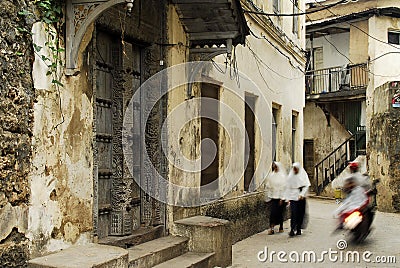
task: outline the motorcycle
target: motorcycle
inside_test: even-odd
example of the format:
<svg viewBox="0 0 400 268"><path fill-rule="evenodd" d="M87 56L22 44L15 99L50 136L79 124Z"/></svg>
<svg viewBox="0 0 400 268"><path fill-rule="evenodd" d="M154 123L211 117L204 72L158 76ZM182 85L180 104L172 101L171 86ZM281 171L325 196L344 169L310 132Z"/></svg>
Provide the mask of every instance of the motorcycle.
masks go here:
<svg viewBox="0 0 400 268"><path fill-rule="evenodd" d="M368 197L368 201L360 207L352 211L343 213L339 215L339 224L335 231L345 230L349 232L352 236L351 241L355 243L361 243L366 239L369 234L371 230L371 226L374 218L377 205L376 199L377 191L376 185L381 181L378 179L374 179L371 184L371 188L366 191Z"/></svg>

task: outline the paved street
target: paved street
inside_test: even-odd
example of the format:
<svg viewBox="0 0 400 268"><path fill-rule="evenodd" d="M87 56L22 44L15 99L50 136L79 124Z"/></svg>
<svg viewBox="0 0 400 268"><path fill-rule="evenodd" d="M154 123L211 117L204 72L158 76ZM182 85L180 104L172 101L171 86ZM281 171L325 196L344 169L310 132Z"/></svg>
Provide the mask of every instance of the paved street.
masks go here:
<svg viewBox="0 0 400 268"><path fill-rule="evenodd" d="M233 247L233 267L284 267L297 265L295 267L400 267L400 224L400 215L387 213L378 212L373 225L374 229L363 245L354 245L348 244L347 248L343 250L339 250L337 246L338 240L347 239L342 232L335 235L331 234L336 222L332 217L332 212L337 206L334 201L309 198L308 201L310 219L308 227L301 236L296 236L290 239L288 235L289 221L284 222L285 233L270 235L265 231L237 243ZM304 255L305 262L301 262L303 251L315 251L317 260L324 256L324 262L308 262L308 255ZM398 264L378 263L375 260L383 255L382 261L386 257L395 256ZM273 250L274 252L285 251L286 255L281 257L289 262L281 263L278 259L277 254L273 255L272 262L270 256ZM268 248L268 258L264 263L258 260L258 253ZM332 249L331 262L328 254L322 255L323 251L328 251ZM298 252L300 263L294 263L289 256L294 260L297 258L296 253L291 251ZM354 252L358 252L360 259L359 264L352 261L357 258ZM363 254L365 254L365 259L372 261L368 263L363 260ZM260 254L260 259L265 258L265 254ZM343 262L339 261L342 255ZM335 256L339 259L335 262ZM346 263L346 259L351 260ZM335 254L333 251L339 251ZM369 255L367 251L372 252Z"/></svg>

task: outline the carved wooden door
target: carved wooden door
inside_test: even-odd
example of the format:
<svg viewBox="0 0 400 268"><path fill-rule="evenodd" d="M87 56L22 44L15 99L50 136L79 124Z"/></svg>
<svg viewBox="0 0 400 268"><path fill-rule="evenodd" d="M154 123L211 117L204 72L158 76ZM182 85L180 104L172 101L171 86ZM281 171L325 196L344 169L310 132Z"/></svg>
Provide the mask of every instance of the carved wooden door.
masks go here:
<svg viewBox="0 0 400 268"><path fill-rule="evenodd" d="M142 191L134 179L145 180L144 185L150 189L158 188L157 184L153 186L154 170L153 166L161 162L157 159L146 160L143 156L149 150L151 155L159 155L160 133L161 125L159 104L153 107L154 114L147 119L146 136L142 132L144 116L143 110L153 108L147 104L156 102L152 99L153 91L141 95L133 105L133 114L125 114L129 105L133 95L142 83L142 72L146 78L156 71L149 67L152 61L153 49L144 49L126 41L122 42L120 38L100 31L96 36L94 73L96 106L95 121L95 186L94 193L98 208L94 210L94 219L95 233L100 239L112 235L122 236L130 234L141 226L164 224L165 206ZM132 167L128 168L123 156L122 133L124 116L132 116L134 124L131 135L132 146L137 154L133 158ZM159 90L158 86L153 90Z"/></svg>
<svg viewBox="0 0 400 268"><path fill-rule="evenodd" d="M128 43L122 44L120 39L102 32L98 32L96 37L95 56L95 68L94 77L96 92L95 91L96 104L95 123L95 201L97 199L97 207L94 212L95 231L100 239L110 235L130 235L134 229L140 228L140 194L139 187L134 183L133 176L127 167L124 159L122 143L122 132L124 113L134 92L140 85L140 50Z"/></svg>

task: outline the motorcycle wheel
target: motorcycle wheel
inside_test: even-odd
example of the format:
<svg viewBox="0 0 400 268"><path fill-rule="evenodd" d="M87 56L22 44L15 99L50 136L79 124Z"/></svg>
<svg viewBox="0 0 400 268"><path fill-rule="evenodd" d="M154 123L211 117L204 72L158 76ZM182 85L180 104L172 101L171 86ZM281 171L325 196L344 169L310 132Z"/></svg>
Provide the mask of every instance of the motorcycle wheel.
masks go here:
<svg viewBox="0 0 400 268"><path fill-rule="evenodd" d="M353 232L352 241L353 243L358 244L362 243L365 240L369 233L369 225L370 227L369 219L363 219L361 223L357 225L355 229L353 229L352 234Z"/></svg>

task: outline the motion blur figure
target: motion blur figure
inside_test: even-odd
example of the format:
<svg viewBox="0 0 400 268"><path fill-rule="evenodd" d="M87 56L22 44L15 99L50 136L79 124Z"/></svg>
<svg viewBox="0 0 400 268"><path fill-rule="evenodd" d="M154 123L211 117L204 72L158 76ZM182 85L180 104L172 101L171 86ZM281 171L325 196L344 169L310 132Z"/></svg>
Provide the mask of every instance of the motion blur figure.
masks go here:
<svg viewBox="0 0 400 268"><path fill-rule="evenodd" d="M306 213L306 195L310 186L310 182L307 174L305 170L301 167L300 163L294 163L288 177L286 190L285 195L286 201L290 202L291 218L291 230L288 236L294 236L296 230L296 235L301 235L301 230L303 226Z"/></svg>
<svg viewBox="0 0 400 268"><path fill-rule="evenodd" d="M269 222L270 220L270 229L267 234L274 234L275 230L274 229L275 225L279 225L279 232L284 232L283 227L284 215L286 206L284 194L285 193L287 176L283 166L280 162L273 162L272 167L272 171L268 177L266 181L267 195L271 200L271 204L270 217Z"/></svg>

